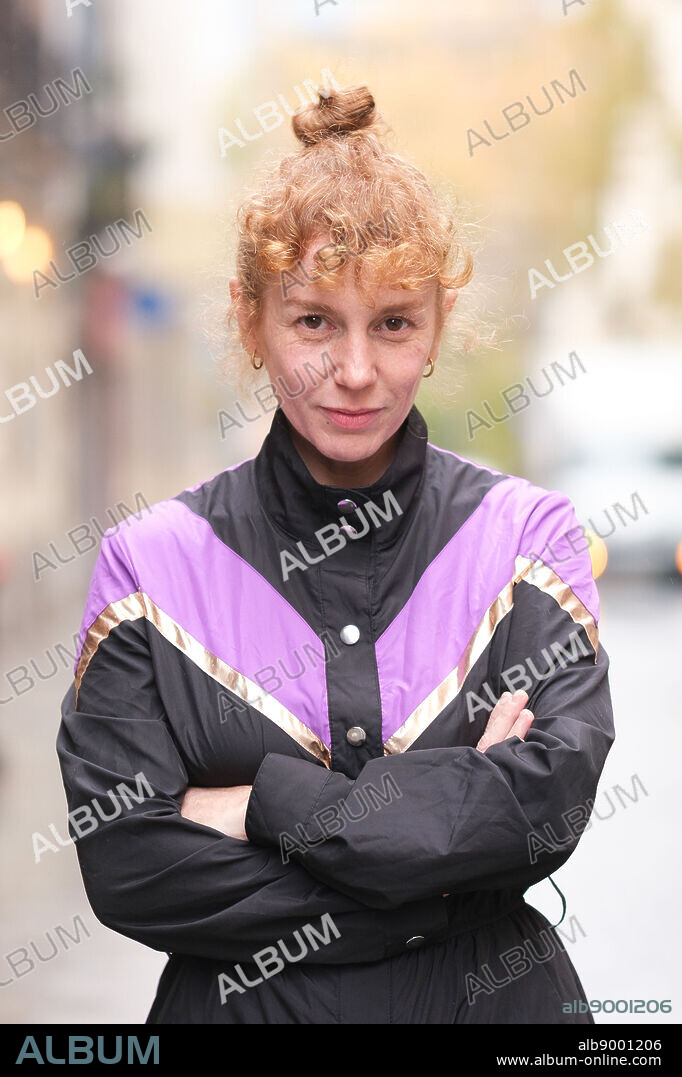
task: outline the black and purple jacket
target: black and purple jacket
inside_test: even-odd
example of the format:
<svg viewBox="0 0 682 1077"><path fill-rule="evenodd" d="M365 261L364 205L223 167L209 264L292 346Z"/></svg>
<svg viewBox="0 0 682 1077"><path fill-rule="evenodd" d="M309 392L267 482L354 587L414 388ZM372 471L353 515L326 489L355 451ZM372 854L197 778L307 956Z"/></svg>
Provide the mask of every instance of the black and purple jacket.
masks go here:
<svg viewBox="0 0 682 1077"><path fill-rule="evenodd" d="M348 1020L375 969L431 977L448 945L524 909L523 891L562 865L575 847L614 735L605 653L598 640L598 599L585 539L567 497L477 465L430 444L422 415L412 407L394 462L374 485L355 490L315 482L295 449L281 407L258 455L152 508L150 513L105 534L88 593L73 684L63 702L58 749L83 879L93 909L104 925L171 955L150 1020L226 1021ZM329 914L338 933L251 990L221 1000L215 978L233 962L253 969L254 954ZM246 821L247 843L179 815L186 786L253 785ZM512 737L482 753L475 748L498 696L525 687L535 720L524 742ZM376 977L361 1012L388 1005ZM119 783L142 790L132 801L116 792ZM80 834L75 820L95 818ZM571 966L561 954L559 976Z"/></svg>

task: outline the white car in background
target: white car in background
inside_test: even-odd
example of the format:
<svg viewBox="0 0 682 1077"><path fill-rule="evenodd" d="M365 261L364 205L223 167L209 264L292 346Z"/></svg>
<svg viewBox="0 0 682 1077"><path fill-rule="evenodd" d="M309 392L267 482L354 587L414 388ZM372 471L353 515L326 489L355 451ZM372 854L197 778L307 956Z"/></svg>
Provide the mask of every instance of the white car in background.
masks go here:
<svg viewBox="0 0 682 1077"><path fill-rule="evenodd" d="M595 554L603 542L606 548L608 572L622 572L652 575L682 575L682 438L678 446L622 444L615 442L601 448L593 457L587 454L555 472L552 485L568 495L574 502L579 521L595 539Z"/></svg>
<svg viewBox="0 0 682 1077"><path fill-rule="evenodd" d="M573 500L580 523L597 536L591 549L596 574L615 572L682 577L682 357L678 346L644 346L608 342L578 349L585 370L546 397L535 399L524 414L524 447L528 473L544 486L562 491Z"/></svg>

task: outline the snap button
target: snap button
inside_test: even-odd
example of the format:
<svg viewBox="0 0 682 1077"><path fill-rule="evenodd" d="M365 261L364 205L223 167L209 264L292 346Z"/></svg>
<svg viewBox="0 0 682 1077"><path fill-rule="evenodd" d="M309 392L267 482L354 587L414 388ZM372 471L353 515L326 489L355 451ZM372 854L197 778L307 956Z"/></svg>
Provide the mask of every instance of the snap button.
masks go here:
<svg viewBox="0 0 682 1077"><path fill-rule="evenodd" d="M351 525L345 524L340 526L340 530L350 535L354 535L358 534L357 529Z"/></svg>
<svg viewBox="0 0 682 1077"><path fill-rule="evenodd" d="M405 944L407 948L417 948L421 946L425 940L425 936L417 935L419 936L414 936L407 940Z"/></svg>
<svg viewBox="0 0 682 1077"><path fill-rule="evenodd" d="M366 738L366 733L364 729L358 726L356 726L351 728L347 731L346 738L349 743L354 746L358 746L365 742Z"/></svg>
<svg viewBox="0 0 682 1077"><path fill-rule="evenodd" d="M343 511L348 511L356 509L358 505L349 499L345 498L340 500L337 504L339 509Z"/></svg>
<svg viewBox="0 0 682 1077"><path fill-rule="evenodd" d="M343 643L347 645L353 645L360 639L360 632L356 625L347 625L340 630L340 637Z"/></svg>

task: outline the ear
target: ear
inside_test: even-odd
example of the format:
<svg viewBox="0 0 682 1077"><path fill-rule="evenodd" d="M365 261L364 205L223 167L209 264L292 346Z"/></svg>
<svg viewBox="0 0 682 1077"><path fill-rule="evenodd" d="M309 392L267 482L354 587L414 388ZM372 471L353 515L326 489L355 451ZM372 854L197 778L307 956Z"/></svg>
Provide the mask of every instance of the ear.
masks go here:
<svg viewBox="0 0 682 1077"><path fill-rule="evenodd" d="M443 301L443 306L444 316L447 317L450 313L456 300L458 293L458 289L448 289L445 293Z"/></svg>
<svg viewBox="0 0 682 1077"><path fill-rule="evenodd" d="M238 278L234 277L229 279L229 287L231 299L236 312L241 342L246 351L250 354L256 350L256 344L252 333L249 327L242 299L242 293Z"/></svg>

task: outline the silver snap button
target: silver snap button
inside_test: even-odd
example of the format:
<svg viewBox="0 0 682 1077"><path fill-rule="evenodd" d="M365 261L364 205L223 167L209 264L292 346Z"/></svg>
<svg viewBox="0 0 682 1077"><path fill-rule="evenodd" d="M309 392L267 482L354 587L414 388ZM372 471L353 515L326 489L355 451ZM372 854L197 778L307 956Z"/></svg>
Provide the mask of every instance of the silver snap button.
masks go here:
<svg viewBox="0 0 682 1077"><path fill-rule="evenodd" d="M337 503L339 509L343 511L348 511L356 509L357 505L352 500L344 498Z"/></svg>
<svg viewBox="0 0 682 1077"><path fill-rule="evenodd" d="M417 948L421 946L425 940L425 936L414 936L407 940L405 944L407 948Z"/></svg>
<svg viewBox="0 0 682 1077"><path fill-rule="evenodd" d="M356 726L351 728L347 731L346 738L349 743L354 746L358 746L365 742L366 738L366 733L363 728Z"/></svg>
<svg viewBox="0 0 682 1077"><path fill-rule="evenodd" d="M340 637L343 643L347 645L353 645L360 639L360 632L357 626L353 625L347 625L340 630Z"/></svg>
<svg viewBox="0 0 682 1077"><path fill-rule="evenodd" d="M357 529L351 525L345 524L340 526L340 530L350 535L354 535L358 534Z"/></svg>

